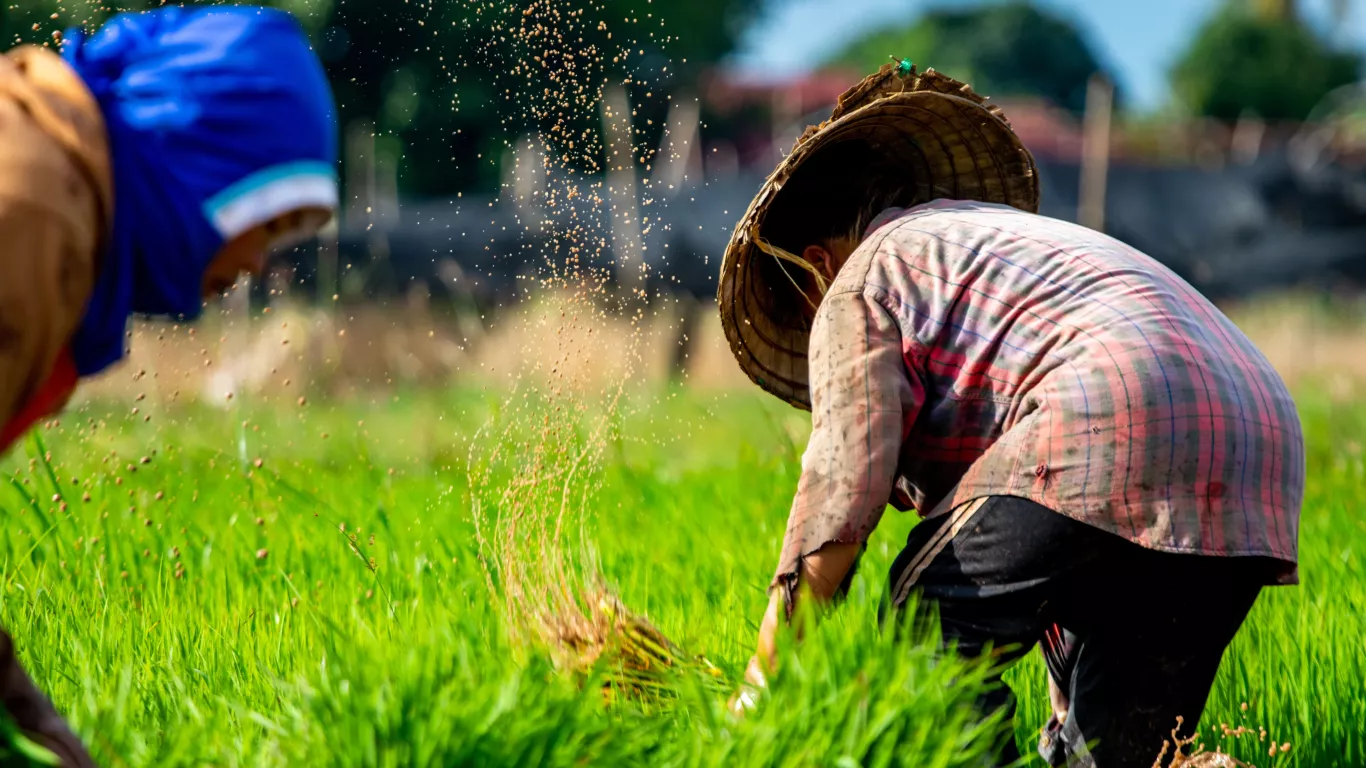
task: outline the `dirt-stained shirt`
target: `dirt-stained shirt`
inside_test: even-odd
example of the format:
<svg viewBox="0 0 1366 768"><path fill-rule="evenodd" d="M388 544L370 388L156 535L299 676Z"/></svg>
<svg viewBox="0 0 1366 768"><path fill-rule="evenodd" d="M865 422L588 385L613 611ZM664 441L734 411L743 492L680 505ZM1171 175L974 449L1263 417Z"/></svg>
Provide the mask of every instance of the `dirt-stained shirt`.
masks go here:
<svg viewBox="0 0 1366 768"><path fill-rule="evenodd" d="M1135 249L1089 229L1002 206L962 201L939 201L909 209L884 212L840 271L817 312L808 346L813 424L773 586L791 588L803 558L831 542L865 543L889 503L932 517L985 495L1019 496L1153 550L1218 556L1267 556L1284 562L1280 582L1297 583L1298 524L1305 477L1304 439L1293 399L1269 362L1228 318L1176 274Z"/></svg>

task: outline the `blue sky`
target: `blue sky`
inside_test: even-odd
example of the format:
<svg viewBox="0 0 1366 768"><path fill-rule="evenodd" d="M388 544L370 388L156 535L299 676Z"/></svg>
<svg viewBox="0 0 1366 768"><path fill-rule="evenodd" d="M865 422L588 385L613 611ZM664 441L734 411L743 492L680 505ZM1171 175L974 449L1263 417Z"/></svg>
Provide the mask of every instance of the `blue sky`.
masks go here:
<svg viewBox="0 0 1366 768"><path fill-rule="evenodd" d="M1088 35L1102 61L1115 72L1132 105L1140 109L1158 108L1167 101L1166 72L1200 25L1224 0L1038 0L1041 4L1075 21ZM749 30L735 63L740 69L801 71L811 68L857 35L886 24L901 23L934 6L974 4L983 0L952 2L945 0L770 0L770 10ZM1302 8L1311 21L1346 44L1366 48L1366 0L1352 0L1349 22L1337 30L1328 22L1331 0L1301 0Z"/></svg>

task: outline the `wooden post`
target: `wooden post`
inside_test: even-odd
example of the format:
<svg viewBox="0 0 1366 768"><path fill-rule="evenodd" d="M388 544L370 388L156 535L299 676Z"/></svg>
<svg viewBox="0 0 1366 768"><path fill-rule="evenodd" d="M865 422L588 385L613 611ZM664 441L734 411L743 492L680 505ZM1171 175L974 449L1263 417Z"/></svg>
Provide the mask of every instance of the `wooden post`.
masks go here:
<svg viewBox="0 0 1366 768"><path fill-rule="evenodd" d="M1246 111L1237 122L1231 139L1231 153L1235 163L1246 165L1254 163L1259 158L1265 130L1265 124L1256 115Z"/></svg>
<svg viewBox="0 0 1366 768"><path fill-rule="evenodd" d="M671 196L679 193L686 183L700 184L703 180L702 157L699 145L700 135L700 106L696 97L684 92L672 101L666 132L661 141L657 163L660 169L657 178L665 184L664 195Z"/></svg>
<svg viewBox="0 0 1366 768"><path fill-rule="evenodd" d="M643 255L633 137L629 97L624 87L618 85L608 88L602 103L607 163L607 181L611 208L609 212L613 254L618 280L623 287L634 289L642 287L644 275L641 266Z"/></svg>
<svg viewBox="0 0 1366 768"><path fill-rule="evenodd" d="M1079 196L1078 222L1084 226L1099 231L1104 231L1105 202L1110 149L1110 141L1113 95L1113 86L1102 75L1092 75L1088 88L1084 121Z"/></svg>
<svg viewBox="0 0 1366 768"><path fill-rule="evenodd" d="M339 223L335 216L319 234L315 281L317 306L325 311L330 312L334 309L334 298L339 292Z"/></svg>

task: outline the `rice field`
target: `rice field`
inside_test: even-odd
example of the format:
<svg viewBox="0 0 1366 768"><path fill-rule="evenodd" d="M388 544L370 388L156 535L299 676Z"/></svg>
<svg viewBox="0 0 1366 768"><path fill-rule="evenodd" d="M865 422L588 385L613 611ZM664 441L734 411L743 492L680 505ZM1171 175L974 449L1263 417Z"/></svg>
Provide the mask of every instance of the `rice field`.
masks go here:
<svg viewBox="0 0 1366 768"><path fill-rule="evenodd" d="M639 384L592 397L565 397L550 386L524 383L314 399L239 397L229 410L165 398L90 401L35 434L3 463L0 617L30 671L105 765L569 766L592 765L973 766L995 723L979 723L967 707L983 669L936 658L923 638L896 643L876 629L876 607L887 569L915 518L891 512L875 535L848 602L785 654L784 671L758 710L739 722L726 716L725 699L749 657L808 427L804 415L749 389L715 392L666 384ZM1366 766L1366 520L1358 513L1366 498L1366 402L1344 402L1309 384L1298 386L1311 447L1308 501L1301 534L1303 586L1266 591L1226 659L1203 723L1204 741L1257 766ZM620 654L565 650L564 627L595 617L584 597L603 585L672 642L675 665L622 688ZM1042 663L1033 655L1009 676L1023 702L1015 734L1027 756L1047 712ZM1223 738L1221 724L1251 729L1243 738Z"/></svg>

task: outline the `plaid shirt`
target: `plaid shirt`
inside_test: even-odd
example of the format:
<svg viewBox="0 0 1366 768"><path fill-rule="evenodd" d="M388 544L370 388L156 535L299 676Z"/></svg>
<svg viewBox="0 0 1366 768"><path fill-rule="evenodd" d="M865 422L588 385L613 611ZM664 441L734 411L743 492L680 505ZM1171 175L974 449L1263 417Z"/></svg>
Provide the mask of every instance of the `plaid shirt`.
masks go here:
<svg viewBox="0 0 1366 768"><path fill-rule="evenodd" d="M1283 560L1282 583L1296 583L1298 521L1305 477L1303 441L1295 404L1274 368L1226 316L1168 269L1120 242L1088 229L998 205L941 201L882 214L837 276L817 313L808 346L813 426L774 584L791 588L802 558L830 542L866 542L888 503L933 517L978 497L1017 495L1151 549L1219 556L1261 555Z"/></svg>

